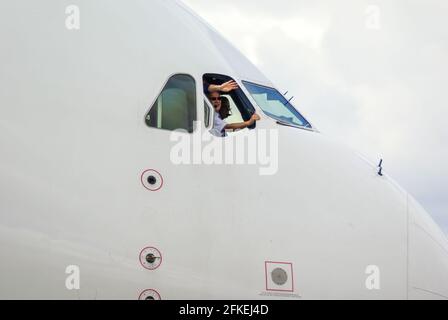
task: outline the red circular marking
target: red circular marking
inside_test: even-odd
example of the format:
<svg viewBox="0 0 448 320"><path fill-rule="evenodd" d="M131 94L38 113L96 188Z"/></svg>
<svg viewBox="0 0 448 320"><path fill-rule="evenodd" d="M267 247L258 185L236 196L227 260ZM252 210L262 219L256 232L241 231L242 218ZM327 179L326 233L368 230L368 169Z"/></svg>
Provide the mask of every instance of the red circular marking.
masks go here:
<svg viewBox="0 0 448 320"><path fill-rule="evenodd" d="M138 300L142 300L141 299L144 294L148 292L152 292L156 294L157 295L159 300L161 300L161 297L159 293L154 289L147 289L143 291L142 291L139 296Z"/></svg>
<svg viewBox="0 0 448 320"><path fill-rule="evenodd" d="M142 249L139 255L139 259L140 263L145 269L153 271L154 270L158 269L161 265L163 260L161 252L156 248L154 247L147 247L143 249ZM148 249L152 249L158 252L158 253L160 257L160 262L157 267L153 268L148 268L142 261L142 253Z"/></svg>
<svg viewBox="0 0 448 320"><path fill-rule="evenodd" d="M141 182L144 188L152 192L154 192L158 191L163 187L164 181L164 180L161 174L157 171L153 169L148 169L143 172L141 176ZM159 175L161 179L161 183L159 188L155 189L151 189L146 186L143 180L144 175L149 172L153 172L157 173L158 177Z"/></svg>

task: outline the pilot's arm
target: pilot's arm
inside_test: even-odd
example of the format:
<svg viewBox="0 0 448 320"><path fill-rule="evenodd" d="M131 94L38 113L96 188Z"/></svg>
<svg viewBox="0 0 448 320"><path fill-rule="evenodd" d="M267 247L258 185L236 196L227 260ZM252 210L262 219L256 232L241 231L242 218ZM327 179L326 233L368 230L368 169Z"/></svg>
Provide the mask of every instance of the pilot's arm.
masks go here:
<svg viewBox="0 0 448 320"><path fill-rule="evenodd" d="M232 80L219 85L214 85L212 84L207 86L205 91L209 93L214 92L223 92L227 93L233 90L235 90L239 88L238 84L234 81Z"/></svg>
<svg viewBox="0 0 448 320"><path fill-rule="evenodd" d="M225 126L225 130L235 130L244 129L253 125L256 121L260 120L260 116L257 114L253 114L250 120L240 123L228 124Z"/></svg>

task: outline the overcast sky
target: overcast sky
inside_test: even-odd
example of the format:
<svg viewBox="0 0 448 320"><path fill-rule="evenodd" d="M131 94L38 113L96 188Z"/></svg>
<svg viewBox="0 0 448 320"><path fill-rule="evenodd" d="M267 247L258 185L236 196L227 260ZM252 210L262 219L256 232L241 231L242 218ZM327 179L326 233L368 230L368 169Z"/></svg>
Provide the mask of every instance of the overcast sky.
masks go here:
<svg viewBox="0 0 448 320"><path fill-rule="evenodd" d="M375 163L383 158L386 171L422 203L448 235L448 129L447 125L448 109L448 1L444 0L275 0L231 0L221 1L199 0L183 0L189 6L218 30L249 58L281 89L295 96L293 102L325 134L337 137L358 150Z"/></svg>

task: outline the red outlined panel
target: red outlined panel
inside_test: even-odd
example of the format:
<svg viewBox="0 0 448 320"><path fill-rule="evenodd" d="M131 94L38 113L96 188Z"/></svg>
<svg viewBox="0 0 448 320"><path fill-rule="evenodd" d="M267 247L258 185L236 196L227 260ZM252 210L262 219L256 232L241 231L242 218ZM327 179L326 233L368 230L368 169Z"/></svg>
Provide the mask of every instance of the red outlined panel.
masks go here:
<svg viewBox="0 0 448 320"><path fill-rule="evenodd" d="M141 175L141 183L145 189L150 190L148 191L155 192L161 190L164 184L164 181L162 175L157 171L153 169L146 169Z"/></svg>
<svg viewBox="0 0 448 320"><path fill-rule="evenodd" d="M265 279L266 291L279 292L285 292L294 293L294 283L293 264L289 262L285 262L265 261Z"/></svg>
<svg viewBox="0 0 448 320"><path fill-rule="evenodd" d="M160 295L156 290L152 289L147 289L140 293L138 300L161 300L161 296Z"/></svg>
<svg viewBox="0 0 448 320"><path fill-rule="evenodd" d="M140 251L139 258L140 264L146 269L152 271L158 269L162 263L163 259L161 252L156 248L154 247L147 247Z"/></svg>

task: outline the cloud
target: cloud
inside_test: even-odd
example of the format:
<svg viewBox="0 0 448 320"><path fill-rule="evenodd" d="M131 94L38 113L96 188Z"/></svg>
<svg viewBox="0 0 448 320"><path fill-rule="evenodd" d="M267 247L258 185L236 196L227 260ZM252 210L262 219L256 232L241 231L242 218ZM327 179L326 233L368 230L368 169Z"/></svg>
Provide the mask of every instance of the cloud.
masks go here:
<svg viewBox="0 0 448 320"><path fill-rule="evenodd" d="M448 24L446 17L448 2L433 0L423 2L415 0L347 0L341 1L321 0L317 1L261 0L214 2L202 0L184 0L187 4L202 16L254 62L278 87L295 95L294 103L303 112L325 133L333 136L359 150L374 162L384 157L386 170L420 201L448 233L448 168L448 129L446 122L448 101L446 88L448 81Z"/></svg>

